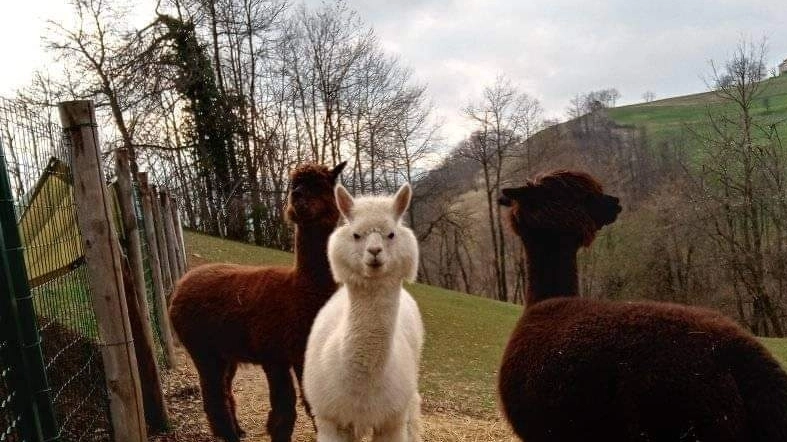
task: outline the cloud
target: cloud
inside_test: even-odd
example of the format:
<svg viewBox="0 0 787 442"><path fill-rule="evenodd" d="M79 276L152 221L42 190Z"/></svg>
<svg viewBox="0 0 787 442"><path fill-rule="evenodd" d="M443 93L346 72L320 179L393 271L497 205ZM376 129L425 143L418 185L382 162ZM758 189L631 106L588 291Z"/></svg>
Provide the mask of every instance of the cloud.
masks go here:
<svg viewBox="0 0 787 442"><path fill-rule="evenodd" d="M709 72L708 60L725 60L742 38L759 39L766 35L770 41L770 66L787 57L787 10L779 0L731 1L668 0L646 3L627 0L597 1L554 0L549 2L462 0L446 2L436 0L395 2L347 0L347 4L358 11L362 19L374 28L385 48L398 54L403 62L413 68L416 77L427 84L438 110L447 119L446 138L454 142L466 135L467 127L459 111L467 102L478 97L485 86L501 73L506 75L525 92L542 101L549 117L562 117L570 99L574 94L614 86L622 93L622 104L638 102L645 91L654 91L659 98L704 91L702 76Z"/></svg>
<svg viewBox="0 0 787 442"><path fill-rule="evenodd" d="M728 58L742 37L757 40L764 36L769 39L769 66L775 66L787 56L787 11L782 0L665 0L657 2L639 2L628 0L553 0L547 1L495 0L345 0L367 24L374 27L383 47L413 69L415 78L427 85L438 112L446 121L445 138L452 143L467 135L469 127L461 113L462 107L480 96L482 90L499 74L505 74L523 91L540 100L549 117L562 117L570 99L574 94L615 86L622 94L621 104L638 102L645 91L653 91L660 98L697 92L706 89L702 77L709 72L708 59L722 61ZM46 55L41 48L41 38L47 30L45 19L66 19L72 14L62 0L6 2L0 15L0 51L7 63L0 72L0 94L8 95L29 82L34 68L46 66ZM145 21L153 9L154 0L143 0L129 19ZM318 6L324 0L305 0L309 6Z"/></svg>

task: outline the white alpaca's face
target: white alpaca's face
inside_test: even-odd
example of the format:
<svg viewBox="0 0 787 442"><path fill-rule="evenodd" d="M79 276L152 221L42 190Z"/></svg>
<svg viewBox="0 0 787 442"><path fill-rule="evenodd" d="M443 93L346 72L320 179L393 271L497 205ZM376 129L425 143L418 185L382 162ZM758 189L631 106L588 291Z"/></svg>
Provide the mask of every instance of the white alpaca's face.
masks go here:
<svg viewBox="0 0 787 442"><path fill-rule="evenodd" d="M393 197L362 197L354 200L343 187L336 190L337 205L344 216L346 223L334 231L329 241L329 257L335 278L342 283L351 275L367 278L393 277L410 280L414 279L417 270L418 250L417 242L412 231L401 223L401 217L409 204L410 194L409 186L404 187Z"/></svg>

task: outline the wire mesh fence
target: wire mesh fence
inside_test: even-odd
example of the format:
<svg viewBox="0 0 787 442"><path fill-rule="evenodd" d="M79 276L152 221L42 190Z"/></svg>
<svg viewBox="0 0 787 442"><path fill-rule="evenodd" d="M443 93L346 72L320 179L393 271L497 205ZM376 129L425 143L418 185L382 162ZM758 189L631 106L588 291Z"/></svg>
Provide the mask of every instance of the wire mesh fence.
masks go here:
<svg viewBox="0 0 787 442"><path fill-rule="evenodd" d="M75 215L69 148L60 128L47 113L37 113L21 103L0 98L0 143L5 164L0 164L7 183L5 204L14 206L10 219L4 219L3 234L18 234L21 248L7 244L1 252L6 258L13 259L12 253L20 253L23 257L28 293L15 293L18 308L20 299L30 300L32 317L20 311L18 321L28 321L40 334L40 349L45 376L41 376L44 385L30 385L30 395L46 393L54 410L53 431L44 429L38 437L71 441L92 440L110 440L112 435L103 365L100 348L102 344L92 306L87 271ZM6 406L6 400L0 399L0 434L8 435L3 440L24 440L26 436L14 429L27 424L19 422L27 417L9 411L20 406ZM8 381L20 365L0 356L1 396L13 395L22 384ZM4 355L12 353L10 346L20 344L3 341ZM10 322L15 318L5 312L0 320ZM16 395L11 401L29 400ZM25 362L33 364L29 357Z"/></svg>
<svg viewBox="0 0 787 442"><path fill-rule="evenodd" d="M14 374L12 369L2 356L9 343L7 339L0 339L0 374L0 433L0 440L13 442L25 440L21 436L19 428L21 417L17 410L18 404L17 392L12 387L11 376Z"/></svg>
<svg viewBox="0 0 787 442"><path fill-rule="evenodd" d="M24 383L23 374L19 362L21 355L19 351L20 345L16 328L16 322L11 313L11 296L5 296L0 299L2 306L0 313L0 440L13 442L26 440L22 429L24 409L24 399L20 394L20 384ZM8 287L8 269L4 254L0 253L0 271L2 287ZM0 235L0 250L5 248L4 238Z"/></svg>
<svg viewBox="0 0 787 442"><path fill-rule="evenodd" d="M128 172L117 172L123 186L114 186L106 193L92 102L61 103L60 112L66 110L68 130L62 130L49 112L29 109L25 104L0 97L0 441L94 441L113 440L113 425L120 437L133 430L135 439L145 440L145 422L141 422L143 395L146 424L154 431L166 430L168 418L161 391L160 369L174 362L173 340L166 314L166 297L181 272L158 261L161 256L183 256L182 243L162 238L172 236L172 224L159 219L165 204L152 196L145 173L141 183L127 180ZM90 119L72 124L68 118L86 115L77 109L90 109ZM135 268L134 278L125 278L129 268ZM128 163L120 157L122 150L116 152L119 165ZM110 374L104 371L104 363L114 368ZM82 131L91 133L89 143ZM91 244L86 253L82 242Z"/></svg>

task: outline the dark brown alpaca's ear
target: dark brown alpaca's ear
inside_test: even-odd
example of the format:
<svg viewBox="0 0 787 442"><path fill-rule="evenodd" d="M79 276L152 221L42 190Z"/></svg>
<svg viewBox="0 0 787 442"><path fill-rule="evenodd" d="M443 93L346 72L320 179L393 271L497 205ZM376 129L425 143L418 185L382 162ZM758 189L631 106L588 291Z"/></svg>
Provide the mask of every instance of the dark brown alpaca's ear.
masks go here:
<svg viewBox="0 0 787 442"><path fill-rule="evenodd" d="M334 183L336 183L337 179L340 175L343 170L346 166L347 165L347 161L343 161L334 167L331 171L332 178Z"/></svg>
<svg viewBox="0 0 787 442"><path fill-rule="evenodd" d="M611 224L616 220L618 215L622 210L618 198L610 195L603 194L597 195L591 200L589 211L593 219L599 227Z"/></svg>

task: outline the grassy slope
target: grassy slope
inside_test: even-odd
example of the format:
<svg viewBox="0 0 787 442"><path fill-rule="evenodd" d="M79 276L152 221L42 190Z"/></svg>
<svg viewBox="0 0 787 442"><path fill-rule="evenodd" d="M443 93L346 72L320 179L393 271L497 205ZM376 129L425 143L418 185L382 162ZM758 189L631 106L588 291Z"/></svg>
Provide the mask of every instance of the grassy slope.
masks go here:
<svg viewBox="0 0 787 442"><path fill-rule="evenodd" d="M492 417L496 412L496 372L507 338L521 312L521 307L421 284L414 284L409 288L419 304L427 331L421 383L425 406L430 409L443 408L480 417ZM186 231L186 245L191 254L197 254L201 260L247 264L289 264L292 260L292 254L241 243L227 241ZM764 339L763 341L787 367L787 339Z"/></svg>
<svg viewBox="0 0 787 442"><path fill-rule="evenodd" d="M656 137L665 136L674 131L681 129L685 124L702 123L705 119L709 108L715 111L722 109L723 105L713 93L708 92L666 99L645 103L620 107L609 110L609 115L617 124L643 127L647 129L649 135ZM769 115L783 118L787 116L787 74L764 81L761 86L762 93L755 102L753 108L753 116L759 116Z"/></svg>

